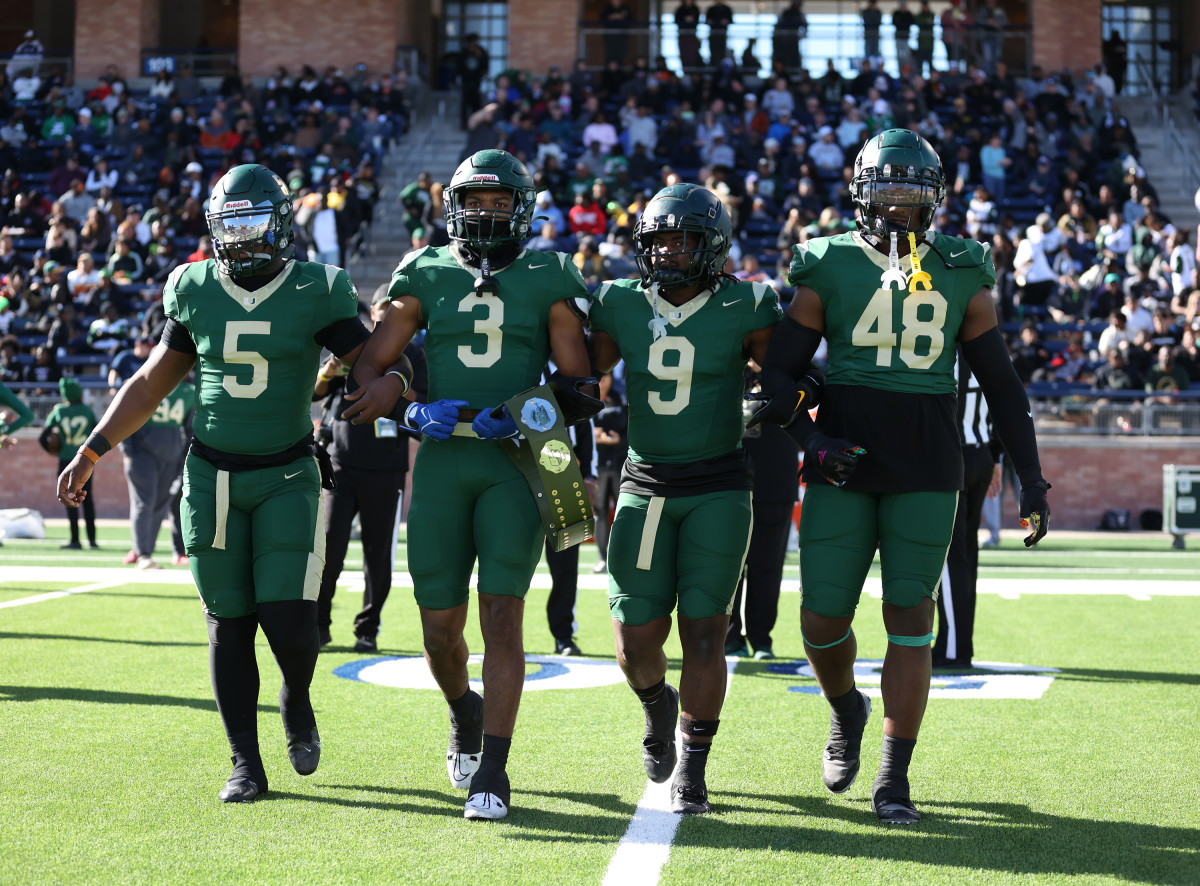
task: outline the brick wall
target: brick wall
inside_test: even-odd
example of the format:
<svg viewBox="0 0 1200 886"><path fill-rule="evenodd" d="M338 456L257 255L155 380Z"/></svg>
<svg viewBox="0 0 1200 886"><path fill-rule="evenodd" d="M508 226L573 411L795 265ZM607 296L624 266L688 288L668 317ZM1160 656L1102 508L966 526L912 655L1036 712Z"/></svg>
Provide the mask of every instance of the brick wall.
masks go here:
<svg viewBox="0 0 1200 886"><path fill-rule="evenodd" d="M121 74L127 78L140 75L144 7L156 6L150 14L157 20L157 4L149 0L76 0L75 7L76 26L75 31L74 62L75 79L81 83L94 82L110 63L116 63Z"/></svg>
<svg viewBox="0 0 1200 886"><path fill-rule="evenodd" d="M239 70L252 76L267 76L282 64L295 76L304 62L310 64L320 72L330 65L341 68L349 75L357 62L364 62L371 71L391 71L397 41L397 12L395 0L355 0L351 2L329 3L324 0L242 0L239 9Z"/></svg>
<svg viewBox="0 0 1200 886"><path fill-rule="evenodd" d="M1101 58L1101 0L1029 0L1029 20L1033 30L1033 63L1039 65L1046 71L1059 71L1065 68L1078 72L1092 68Z"/></svg>
<svg viewBox="0 0 1200 886"><path fill-rule="evenodd" d="M1042 437L1039 444L1044 474L1054 487L1050 494L1054 527L1065 529L1095 529L1107 508L1128 508L1135 522L1141 510L1162 508L1162 464L1200 465L1200 449L1194 439L1166 438L1158 440L1064 437ZM36 443L37 431L26 429L18 433L19 446L0 455L0 508L33 507L47 516L61 516L64 512L55 495L56 460L45 454ZM128 498L119 451L102 458L97 469L94 492L98 516L119 518L128 516ZM1004 517L1005 528L1017 528L1016 503L1005 498L1011 509Z"/></svg>
<svg viewBox="0 0 1200 886"><path fill-rule="evenodd" d="M64 517L65 509L56 498L57 459L45 453L37 444L38 430L28 428L18 432L18 445L0 453L0 509L17 508L31 508L39 511L46 517ZM100 460L93 476L93 497L98 517L127 518L129 513L127 488L119 451L114 451Z"/></svg>
<svg viewBox="0 0 1200 886"><path fill-rule="evenodd" d="M551 64L557 64L565 75L573 69L578 50L578 22L581 14L577 0L570 2L547 2L543 0L510 0L508 7L509 23L509 62L511 67L528 70L543 77Z"/></svg>

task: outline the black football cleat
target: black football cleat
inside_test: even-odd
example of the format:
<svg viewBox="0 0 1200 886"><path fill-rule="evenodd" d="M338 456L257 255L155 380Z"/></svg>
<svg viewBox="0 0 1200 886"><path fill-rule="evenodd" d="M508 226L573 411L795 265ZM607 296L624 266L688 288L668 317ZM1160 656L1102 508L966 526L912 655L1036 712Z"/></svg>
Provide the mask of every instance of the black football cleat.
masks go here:
<svg viewBox="0 0 1200 886"><path fill-rule="evenodd" d="M296 772L303 776L310 775L318 769L321 751L321 745L317 729L313 727L307 737L288 734L287 739L287 747L289 759Z"/></svg>
<svg viewBox="0 0 1200 886"><path fill-rule="evenodd" d="M645 715L645 731L642 743L642 753L644 766L648 779L655 783L662 783L671 777L677 762L677 750L675 734L679 711L679 694L675 688L667 683L661 696L650 706L643 704Z"/></svg>
<svg viewBox="0 0 1200 886"><path fill-rule="evenodd" d="M689 815L709 813L711 809L708 799L706 786L703 782L699 784L689 784L683 785L676 783L671 786L671 812Z"/></svg>
<svg viewBox="0 0 1200 886"><path fill-rule="evenodd" d="M854 784L860 768L861 746L863 734L871 712L871 700L860 691L861 701L859 712L856 716L844 719L831 709L831 722L829 738L823 754L823 776L824 784L830 792L838 794L844 793Z"/></svg>
<svg viewBox="0 0 1200 886"><path fill-rule="evenodd" d="M256 797L265 792L260 790L256 782L251 777L235 774L228 781L218 796L220 801L226 803L245 803L253 801Z"/></svg>

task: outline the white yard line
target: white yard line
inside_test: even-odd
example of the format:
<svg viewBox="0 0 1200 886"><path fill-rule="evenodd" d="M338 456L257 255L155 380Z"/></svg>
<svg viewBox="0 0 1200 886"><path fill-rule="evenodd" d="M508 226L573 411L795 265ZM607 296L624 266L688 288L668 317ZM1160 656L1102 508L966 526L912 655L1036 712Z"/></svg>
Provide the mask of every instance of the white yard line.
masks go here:
<svg viewBox="0 0 1200 886"><path fill-rule="evenodd" d="M670 811L670 781L659 784L647 781L647 786L630 823L619 843L602 882L602 886L655 886L659 881L662 868L667 862L676 833L683 816ZM727 698L738 659L727 659ZM676 740L680 747L683 739L677 731Z"/></svg>
<svg viewBox="0 0 1200 886"><path fill-rule="evenodd" d="M35 603L117 586L124 583L124 581L104 581L64 590L40 594L4 602L0 602L0 609Z"/></svg>

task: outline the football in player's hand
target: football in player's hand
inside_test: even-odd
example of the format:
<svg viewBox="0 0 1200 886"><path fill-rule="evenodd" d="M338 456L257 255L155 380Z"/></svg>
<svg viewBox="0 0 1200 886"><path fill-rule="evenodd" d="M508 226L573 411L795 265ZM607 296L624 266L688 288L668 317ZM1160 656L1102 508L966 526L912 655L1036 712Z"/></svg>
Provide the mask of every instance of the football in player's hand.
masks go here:
<svg viewBox="0 0 1200 886"><path fill-rule="evenodd" d="M62 437L60 431L56 428L51 428L44 437L43 447L48 454L57 456L61 452L62 446Z"/></svg>

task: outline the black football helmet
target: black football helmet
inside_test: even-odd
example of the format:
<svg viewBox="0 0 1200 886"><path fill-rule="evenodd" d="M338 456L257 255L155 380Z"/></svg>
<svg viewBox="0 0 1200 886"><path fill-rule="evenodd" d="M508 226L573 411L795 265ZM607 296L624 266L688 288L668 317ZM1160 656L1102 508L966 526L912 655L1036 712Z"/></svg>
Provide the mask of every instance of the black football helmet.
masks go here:
<svg viewBox="0 0 1200 886"><path fill-rule="evenodd" d="M860 229L884 241L893 232L901 234L927 232L946 192L943 168L937 153L922 136L908 129L893 129L884 131L868 140L857 155L850 192L858 211ZM902 224L895 214L887 212L894 207L907 210L906 220Z"/></svg>
<svg viewBox="0 0 1200 886"><path fill-rule="evenodd" d="M645 287L657 282L661 288L667 289L696 284L707 285L715 282L725 266L732 239L732 221L723 203L709 189L693 184L677 184L661 189L647 204L634 229L635 260ZM681 271L661 259L678 253L655 252L652 248L654 234L664 231L683 231L685 236L681 251L691 256L687 271Z"/></svg>
<svg viewBox="0 0 1200 886"><path fill-rule="evenodd" d="M261 271L278 258L289 259L294 253L293 213L288 189L280 177L266 167L256 164L244 164L232 168L221 177L213 189L206 218L211 234L216 261L222 270L233 276L251 276Z"/></svg>

